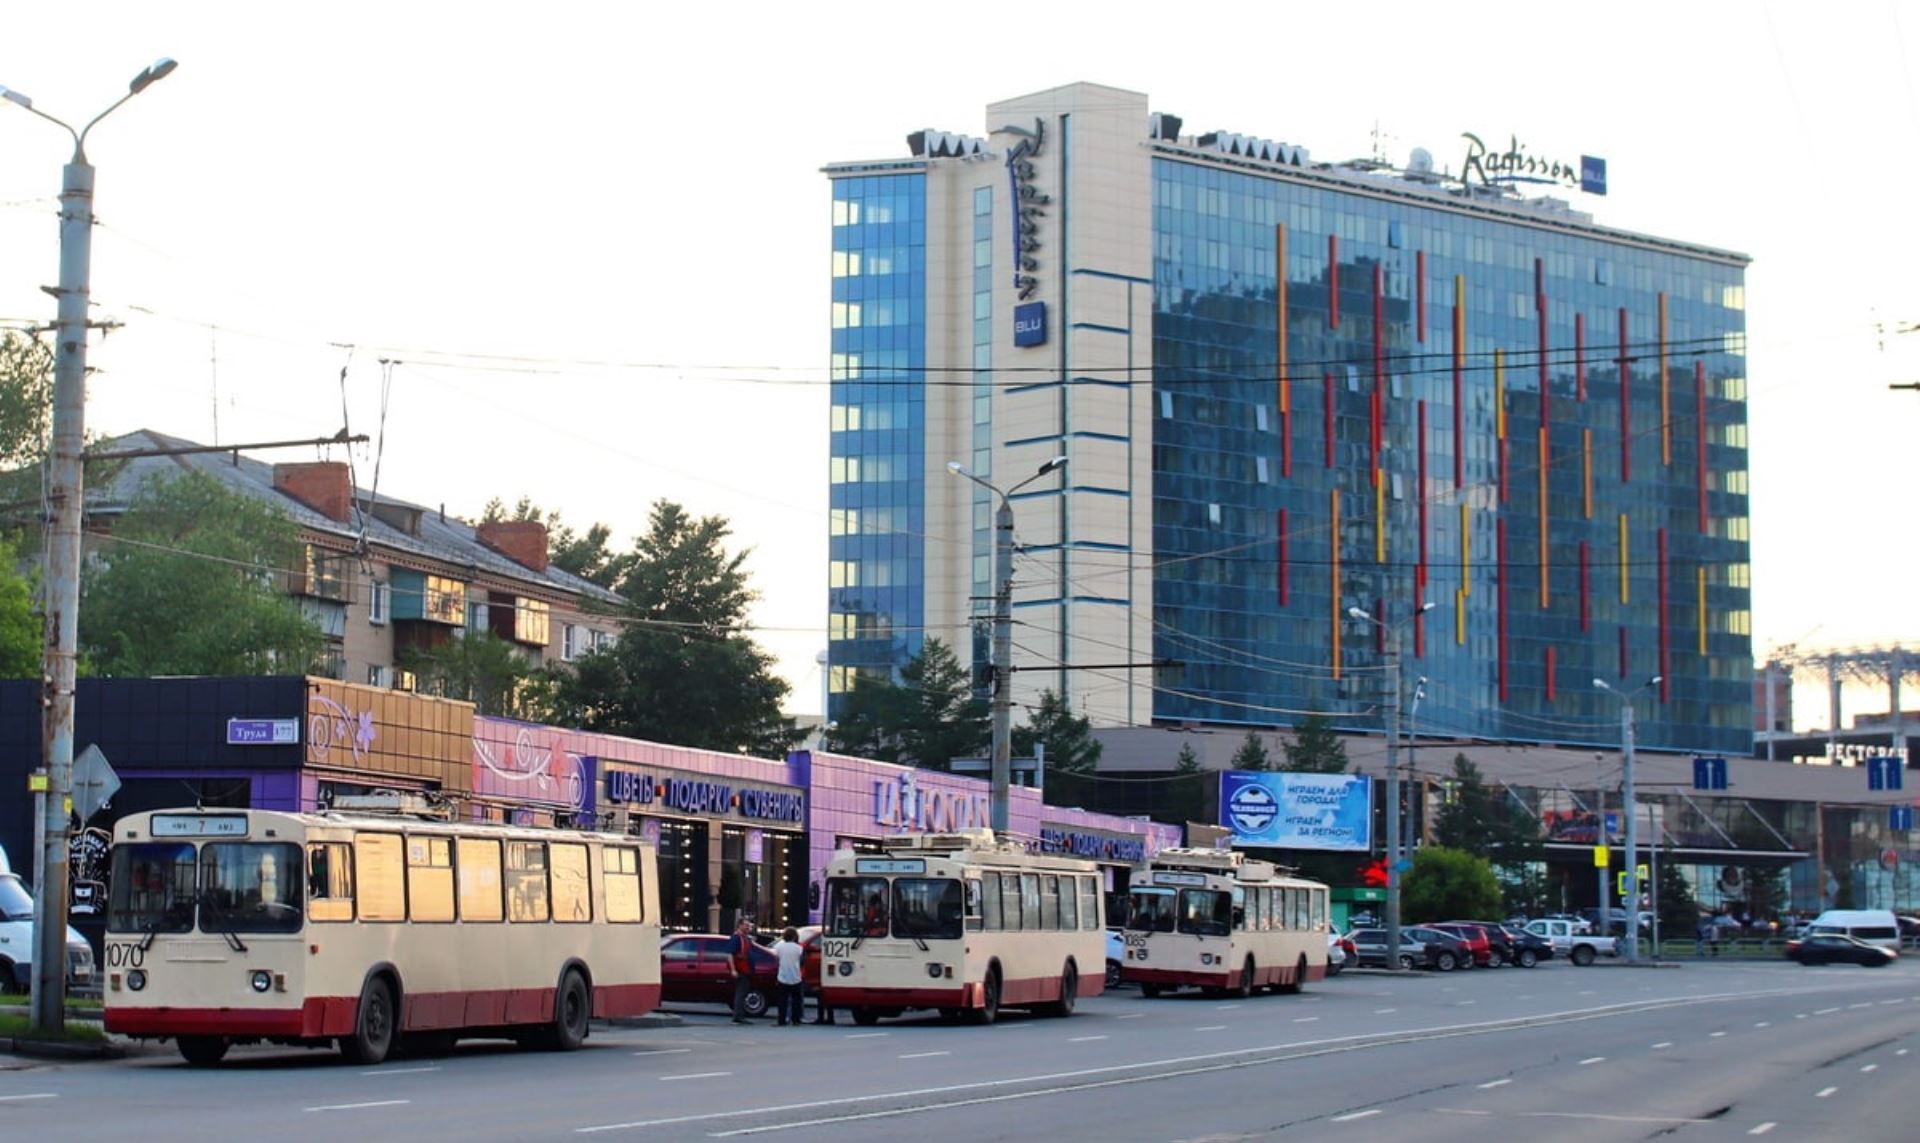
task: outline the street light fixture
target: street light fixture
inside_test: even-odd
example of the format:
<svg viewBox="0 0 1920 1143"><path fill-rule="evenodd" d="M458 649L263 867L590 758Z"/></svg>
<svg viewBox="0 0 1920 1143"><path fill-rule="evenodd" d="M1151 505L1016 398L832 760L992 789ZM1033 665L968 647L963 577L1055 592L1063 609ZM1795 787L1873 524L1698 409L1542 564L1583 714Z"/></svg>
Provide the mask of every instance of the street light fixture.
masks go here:
<svg viewBox="0 0 1920 1143"><path fill-rule="evenodd" d="M1398 646L1398 623L1408 621L1434 608L1434 602L1428 600L1395 624L1384 622L1358 606L1348 608L1349 616L1375 625L1383 634L1386 646L1387 736L1387 791L1386 795L1387 875L1386 927L1387 931L1387 963L1389 972L1400 969L1400 930L1401 922L1400 865L1402 858L1400 787L1398 760L1400 677Z"/></svg>
<svg viewBox="0 0 1920 1143"><path fill-rule="evenodd" d="M1655 675L1630 692L1621 692L1601 678L1594 677L1594 687L1616 695L1621 701L1623 773L1623 802L1626 813L1626 871L1624 875L1626 912L1629 919L1626 929L1628 964L1637 962L1638 939L1638 907L1640 891L1637 875L1637 804L1635 784L1635 714L1633 700L1641 692L1660 683L1663 676ZM1607 915L1604 899L1599 903L1599 916L1604 919ZM1601 840L1604 845L1605 828L1603 816L1600 823Z"/></svg>
<svg viewBox="0 0 1920 1143"><path fill-rule="evenodd" d="M1068 464L1068 457L1061 455L1047 460L1032 474L1004 492L957 461L948 461L947 469L985 489L998 498L995 522L995 606L993 618L991 730L992 740L991 779L991 825L998 835L1009 831L1009 804L1011 737L1011 618L1013 515L1010 498L1022 488Z"/></svg>
<svg viewBox="0 0 1920 1143"><path fill-rule="evenodd" d="M41 805L43 871L35 887L37 918L30 1017L33 1029L57 1033L64 1028L65 941L68 916L68 796L72 789L73 721L81 544L84 414L94 170L85 157L84 144L91 129L124 103L176 69L176 61L164 57L134 76L126 93L76 131L71 125L34 107L30 96L0 86L0 98L64 129L75 143L71 158L64 168L60 201L61 260L55 325L54 386L47 496L51 509L47 549L47 636L43 672L44 739L48 786Z"/></svg>

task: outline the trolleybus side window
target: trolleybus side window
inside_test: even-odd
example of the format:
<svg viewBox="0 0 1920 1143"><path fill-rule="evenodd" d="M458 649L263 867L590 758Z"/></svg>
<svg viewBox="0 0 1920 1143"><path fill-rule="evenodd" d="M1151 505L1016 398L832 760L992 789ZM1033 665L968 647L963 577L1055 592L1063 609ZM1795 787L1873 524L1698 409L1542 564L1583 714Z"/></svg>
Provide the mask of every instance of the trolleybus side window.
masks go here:
<svg viewBox="0 0 1920 1143"><path fill-rule="evenodd" d="M1229 895L1223 891L1202 889L1181 889L1180 894L1179 931L1202 936L1225 936L1231 931L1231 905Z"/></svg>
<svg viewBox="0 0 1920 1143"><path fill-rule="evenodd" d="M969 931L981 931L983 926L982 882L976 878L964 881L966 897L966 926Z"/></svg>
<svg viewBox="0 0 1920 1143"><path fill-rule="evenodd" d="M555 923L586 923L592 920L591 900L588 890L588 862L586 846L572 843L551 843L549 847L553 916Z"/></svg>
<svg viewBox="0 0 1920 1143"><path fill-rule="evenodd" d="M1098 880L1092 876L1083 875L1078 878L1080 902L1079 907L1080 927L1085 930L1094 930L1102 927L1100 912L1101 906L1101 889Z"/></svg>
<svg viewBox="0 0 1920 1143"><path fill-rule="evenodd" d="M900 938L953 939L962 937L962 903L960 882L952 878L913 878L901 877L893 882L893 936Z"/></svg>
<svg viewBox="0 0 1920 1143"><path fill-rule="evenodd" d="M545 843L533 841L507 841L506 846L506 886L510 920L516 922L546 922L549 916L549 903Z"/></svg>
<svg viewBox="0 0 1920 1143"><path fill-rule="evenodd" d="M1024 873L1019 875L1021 890L1021 928L1027 932L1042 929L1040 877L1037 873Z"/></svg>
<svg viewBox="0 0 1920 1143"><path fill-rule="evenodd" d="M490 839L460 838L457 844L457 870L461 919L468 922L497 922L503 919L500 842Z"/></svg>
<svg viewBox="0 0 1920 1143"><path fill-rule="evenodd" d="M409 905L411 919L416 922L452 922L455 918L451 838L410 835L406 842Z"/></svg>
<svg viewBox="0 0 1920 1143"><path fill-rule="evenodd" d="M1060 877L1059 905L1060 927L1064 930L1074 930L1080 927L1078 915L1078 879L1070 875Z"/></svg>
<svg viewBox="0 0 1920 1143"><path fill-rule="evenodd" d="M196 878L196 854L191 843L152 842L120 845L113 850L108 926L115 931L130 932L156 931L161 933L190 931L193 925Z"/></svg>
<svg viewBox="0 0 1920 1143"><path fill-rule="evenodd" d="M979 882L982 901L982 927L990 931L998 931L1004 928L1002 905L1002 889L1000 876L993 872L984 872Z"/></svg>
<svg viewBox="0 0 1920 1143"><path fill-rule="evenodd" d="M1061 927L1059 879L1056 874L1045 874L1040 876L1041 892L1041 918L1039 928L1053 932Z"/></svg>
<svg viewBox="0 0 1920 1143"><path fill-rule="evenodd" d="M340 922L354 920L352 847L345 843L331 842L327 843L313 843L308 846L308 869L307 908L309 922Z"/></svg>
<svg viewBox="0 0 1920 1143"><path fill-rule="evenodd" d="M1136 888L1131 892L1130 915L1130 928L1149 932L1174 932L1176 916L1175 896L1173 890L1156 888Z"/></svg>
<svg viewBox="0 0 1920 1143"><path fill-rule="evenodd" d="M1003 928L1008 931L1017 931L1023 928L1022 905L1020 882L1020 873L1001 873Z"/></svg>
<svg viewBox="0 0 1920 1143"><path fill-rule="evenodd" d="M635 849L624 847L606 847L603 852L607 920L611 923L639 923L643 918L638 853Z"/></svg>
<svg viewBox="0 0 1920 1143"><path fill-rule="evenodd" d="M1247 891L1247 914L1245 927L1250 931L1262 931L1267 928L1268 914L1265 906L1267 890L1260 888L1252 888Z"/></svg>
<svg viewBox="0 0 1920 1143"><path fill-rule="evenodd" d="M402 840L397 834L361 833L354 838L354 863L358 879L358 914L361 921L402 921L406 919L405 885Z"/></svg>
<svg viewBox="0 0 1920 1143"><path fill-rule="evenodd" d="M303 922L301 900L302 882L299 846L289 843L235 842L211 842L203 846L200 857L201 928L207 932L298 932Z"/></svg>

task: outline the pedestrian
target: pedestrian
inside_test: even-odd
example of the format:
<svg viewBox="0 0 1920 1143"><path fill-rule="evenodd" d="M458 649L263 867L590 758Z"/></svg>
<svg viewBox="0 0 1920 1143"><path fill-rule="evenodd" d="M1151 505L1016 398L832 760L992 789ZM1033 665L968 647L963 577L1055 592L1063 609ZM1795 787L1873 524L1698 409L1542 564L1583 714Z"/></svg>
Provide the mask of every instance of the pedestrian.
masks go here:
<svg viewBox="0 0 1920 1143"><path fill-rule="evenodd" d="M1707 914L1701 913L1698 918L1696 928L1696 957L1703 958L1707 955L1707 946L1713 931L1710 919Z"/></svg>
<svg viewBox="0 0 1920 1143"><path fill-rule="evenodd" d="M777 961L777 981L779 996L778 1026L801 1024L804 1012L804 988L802 968L803 948L798 942L798 931L790 926L783 931L781 939L772 948Z"/></svg>
<svg viewBox="0 0 1920 1143"><path fill-rule="evenodd" d="M732 1022L739 1024L747 1023L746 1012L747 998L752 991L752 921L743 914L737 922L735 933L729 939L727 946L729 964L733 979Z"/></svg>

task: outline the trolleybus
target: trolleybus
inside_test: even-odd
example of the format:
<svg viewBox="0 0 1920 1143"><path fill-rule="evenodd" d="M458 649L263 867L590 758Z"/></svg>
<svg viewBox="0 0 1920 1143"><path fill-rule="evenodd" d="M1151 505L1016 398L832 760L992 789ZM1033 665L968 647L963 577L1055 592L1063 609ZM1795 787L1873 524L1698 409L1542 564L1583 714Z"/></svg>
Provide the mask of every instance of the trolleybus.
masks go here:
<svg viewBox="0 0 1920 1143"><path fill-rule="evenodd" d="M402 815L179 809L132 814L114 826L103 985L105 1030L134 1037L173 1038L190 1064L215 1064L233 1044L264 1041L316 1047L334 1043L355 1062L379 1063L402 1035L425 1051L445 1050L460 1036L506 1036L528 1045L572 1050L587 1038L589 1018L642 1015L659 1002L659 936L654 851L637 837L456 823Z"/></svg>
<svg viewBox="0 0 1920 1143"><path fill-rule="evenodd" d="M1193 987L1245 996L1264 986L1288 994L1326 977L1329 917L1327 885L1290 876L1278 866L1228 850L1173 848L1162 850L1132 883L1121 979L1138 984L1149 999L1170 988Z"/></svg>
<svg viewBox="0 0 1920 1143"><path fill-rule="evenodd" d="M1105 984L1105 940L1101 886L1097 866L1088 861L1033 853L984 829L953 834L907 836L887 841L881 854L836 853L827 869L821 948L821 988L827 1005L848 1008L862 1025L915 1008L938 1008L944 1016L990 1024L1003 1006L1035 1008L1061 1017L1072 1014L1077 998L1101 994Z"/></svg>

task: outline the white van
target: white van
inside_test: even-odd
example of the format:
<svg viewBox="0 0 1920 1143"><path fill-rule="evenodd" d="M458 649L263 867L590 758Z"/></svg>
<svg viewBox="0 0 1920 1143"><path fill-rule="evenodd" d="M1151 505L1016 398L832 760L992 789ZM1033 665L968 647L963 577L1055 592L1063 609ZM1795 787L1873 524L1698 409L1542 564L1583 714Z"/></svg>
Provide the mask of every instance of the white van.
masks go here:
<svg viewBox="0 0 1920 1143"><path fill-rule="evenodd" d="M1817 916L1807 929L1808 934L1837 933L1851 936L1870 944L1899 951L1900 945L1900 930L1894 914L1888 910L1828 910Z"/></svg>
<svg viewBox="0 0 1920 1143"><path fill-rule="evenodd" d="M26 993L32 985L32 961L35 951L34 899L19 877L11 872L4 851L0 848L0 993ZM70 925L67 932L67 981L69 986L93 984L95 965L91 945Z"/></svg>

